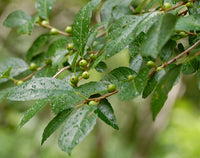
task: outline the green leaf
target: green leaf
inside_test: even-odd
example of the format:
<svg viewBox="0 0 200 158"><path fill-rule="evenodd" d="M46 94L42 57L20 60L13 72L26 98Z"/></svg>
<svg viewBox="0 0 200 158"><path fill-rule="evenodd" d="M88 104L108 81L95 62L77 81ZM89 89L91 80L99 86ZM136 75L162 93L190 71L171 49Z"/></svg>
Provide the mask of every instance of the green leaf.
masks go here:
<svg viewBox="0 0 200 158"><path fill-rule="evenodd" d="M11 88L6 88L8 89L4 89L0 91L0 104L2 101L2 99L3 101L6 97L10 89Z"/></svg>
<svg viewBox="0 0 200 158"><path fill-rule="evenodd" d="M48 138L59 128L62 124L70 115L73 110L74 109L67 109L69 110L65 110L60 113L53 118L48 124L45 128L43 133L42 138L41 144L43 144L47 139Z"/></svg>
<svg viewBox="0 0 200 158"><path fill-rule="evenodd" d="M31 16L25 12L21 10L16 10L18 11L15 11L8 15L8 16L4 22L3 21L3 25L7 26L8 27L15 27L20 26L26 23L31 20Z"/></svg>
<svg viewBox="0 0 200 158"><path fill-rule="evenodd" d="M189 15L194 14L192 15L199 14L200 14L200 1L195 1L193 7L188 9L189 11Z"/></svg>
<svg viewBox="0 0 200 158"><path fill-rule="evenodd" d="M130 63L129 67L137 73L138 73L143 64L143 59L141 55L139 54L134 57L131 57L129 63Z"/></svg>
<svg viewBox="0 0 200 158"><path fill-rule="evenodd" d="M174 51L175 48L177 44L176 41L170 40L164 45L164 46L161 50L159 54L160 58L162 61L166 61L170 59L169 58L173 55Z"/></svg>
<svg viewBox="0 0 200 158"><path fill-rule="evenodd" d="M34 105L32 105L32 107L27 111L25 113L18 127L21 128L23 126L33 117L48 103L48 100L47 99L44 99L36 101Z"/></svg>
<svg viewBox="0 0 200 158"><path fill-rule="evenodd" d="M164 76L166 74L164 69L158 72L152 76L151 77L148 81L145 87L143 92L142 97L145 98L149 96L156 86Z"/></svg>
<svg viewBox="0 0 200 158"><path fill-rule="evenodd" d="M161 17L158 23L154 24L150 30L148 31L147 36L142 46L141 54L144 56L150 56L154 58L156 58L159 52L169 39L174 32L174 28L176 23L177 17L171 14L165 14L165 15Z"/></svg>
<svg viewBox="0 0 200 158"><path fill-rule="evenodd" d="M26 62L24 60L17 58L12 57L10 58L5 59L0 62L0 73L4 73L9 69L12 67L11 71L10 72L10 76L13 77L14 77L27 70L28 70L28 66ZM8 80L6 79L2 79L1 78L0 83L5 82Z"/></svg>
<svg viewBox="0 0 200 158"><path fill-rule="evenodd" d="M42 77L40 78L36 78L26 82L23 84L16 87L12 88L7 97L7 99L19 101L23 101L40 99L47 98L53 96L57 96L61 94L69 95L67 94L72 93L73 93L73 88L67 83L61 80L52 78Z"/></svg>
<svg viewBox="0 0 200 158"><path fill-rule="evenodd" d="M9 69L4 72L1 72L0 75L0 79L4 78L8 78L10 75L10 73L12 69L12 67L9 68Z"/></svg>
<svg viewBox="0 0 200 158"><path fill-rule="evenodd" d="M36 9L38 13L38 14L41 18L46 19L48 20L49 18L49 16L54 5L55 1L56 0L37 0L36 3L35 7L36 5Z"/></svg>
<svg viewBox="0 0 200 158"><path fill-rule="evenodd" d="M200 15L190 15L183 17L178 20L176 25L175 28L177 30L192 31L190 30L199 31L200 29L200 21L199 23L200 19Z"/></svg>
<svg viewBox="0 0 200 158"><path fill-rule="evenodd" d="M62 129L58 139L58 144L61 149L62 150L70 154L74 147L78 145L91 131L96 123L97 115L92 112L96 109L96 106L84 106L76 111L66 120L65 124Z"/></svg>
<svg viewBox="0 0 200 158"><path fill-rule="evenodd" d="M182 73L187 75L191 74L195 72L199 69L199 65L200 63L197 59L193 59L193 60L187 62L183 64L182 69Z"/></svg>
<svg viewBox="0 0 200 158"><path fill-rule="evenodd" d="M170 91L174 84L178 76L180 75L181 65L177 65L177 66L171 68L162 79L158 84L154 92L152 99L151 105L152 117L154 121L157 115L160 111L162 108L164 104L167 99L169 91ZM169 77L170 75L170 79Z"/></svg>
<svg viewBox="0 0 200 158"><path fill-rule="evenodd" d="M95 68L96 71L100 72L104 72L107 68L107 67L106 63L101 61Z"/></svg>
<svg viewBox="0 0 200 158"><path fill-rule="evenodd" d="M24 24L20 26L19 26L18 30L17 30L19 34L29 34L30 35L34 27L36 21L38 17L39 16L36 16L34 17L30 20Z"/></svg>
<svg viewBox="0 0 200 158"><path fill-rule="evenodd" d="M198 72L198 87L200 91L200 69Z"/></svg>
<svg viewBox="0 0 200 158"><path fill-rule="evenodd" d="M31 61L33 57L39 54L39 52L38 52L42 46L44 46L48 41L50 37L50 35L48 34L43 34L41 35L34 41L32 45L29 49L26 55L26 59L27 61Z"/></svg>
<svg viewBox="0 0 200 158"><path fill-rule="evenodd" d="M101 100L96 111L94 112L97 113L99 118L107 124L113 127L113 128L118 130L119 128L116 122L116 120L113 109L111 105L108 101L107 99L102 99L104 100Z"/></svg>
<svg viewBox="0 0 200 158"><path fill-rule="evenodd" d="M81 9L79 11L75 17L72 28L73 26L72 36L75 47L76 51L77 49L77 54L75 58L74 59L72 66L72 69L74 69L76 65L76 61L78 57L79 53L82 56L84 52L85 47L87 43L87 41L89 37L89 31L90 23L92 15L92 12L96 5L97 6L100 2L100 0L96 0L98 1L92 1L87 4Z"/></svg>

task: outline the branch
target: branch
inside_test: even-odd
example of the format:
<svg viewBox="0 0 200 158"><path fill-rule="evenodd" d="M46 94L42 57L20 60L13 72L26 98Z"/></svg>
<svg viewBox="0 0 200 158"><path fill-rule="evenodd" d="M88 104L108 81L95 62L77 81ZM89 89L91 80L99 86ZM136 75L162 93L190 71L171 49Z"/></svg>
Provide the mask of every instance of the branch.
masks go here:
<svg viewBox="0 0 200 158"><path fill-rule="evenodd" d="M180 2L179 4L170 8L165 10L165 12L167 12L175 9L187 3L188 2Z"/></svg>
<svg viewBox="0 0 200 158"><path fill-rule="evenodd" d="M66 33L56 28L59 34L69 37L72 35L70 34ZM50 25L45 25L39 24L42 26L51 30L51 29L55 27L52 26Z"/></svg>
<svg viewBox="0 0 200 158"><path fill-rule="evenodd" d="M61 73L65 70L69 69L70 67L71 69L71 66L68 66L64 67L57 72L53 77L54 78L55 78Z"/></svg>

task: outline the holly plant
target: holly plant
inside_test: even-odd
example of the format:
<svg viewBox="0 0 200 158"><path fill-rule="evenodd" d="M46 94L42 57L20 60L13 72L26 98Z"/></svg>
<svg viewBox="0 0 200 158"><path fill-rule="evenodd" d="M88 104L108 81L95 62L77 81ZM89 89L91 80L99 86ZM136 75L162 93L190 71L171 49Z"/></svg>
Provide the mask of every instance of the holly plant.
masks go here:
<svg viewBox="0 0 200 158"><path fill-rule="evenodd" d="M73 148L81 142L92 130L96 123L97 117L110 126L117 130L119 129L109 97L115 95L122 101L131 100L139 96L146 98L150 95L151 101L152 120L155 120L157 115L160 111L168 97L169 92L175 84L179 82L181 75L186 75L195 74L199 81L199 90L200 88L200 69L199 65L200 61L200 2L196 0L155 0L149 1L143 0L139 1L135 0L109 0L105 1L97 0L92 0L82 7L76 15L71 26L67 26L63 31L51 25L49 18L50 14L56 0L36 0L36 9L37 13L33 16L21 10L14 11L8 15L3 24L8 27L17 28L18 33L31 35L32 30L36 27L42 27L48 29L49 33L42 34L35 40L23 59L11 57L0 62L0 84L10 81L14 81L10 86L0 91L0 100L6 99L16 101L24 101L35 100L35 102L29 110L25 112L24 116L20 122L19 127L23 126L46 105L50 105L55 117L48 123L43 132L41 144L45 142L58 128L62 126L58 140L58 144L61 149L70 154ZM118 67L108 72L105 61L123 50L129 51L129 62L127 67ZM106 74L100 81L92 81L89 76L95 71ZM91 18L100 12L100 19L95 23L91 23Z"/></svg>

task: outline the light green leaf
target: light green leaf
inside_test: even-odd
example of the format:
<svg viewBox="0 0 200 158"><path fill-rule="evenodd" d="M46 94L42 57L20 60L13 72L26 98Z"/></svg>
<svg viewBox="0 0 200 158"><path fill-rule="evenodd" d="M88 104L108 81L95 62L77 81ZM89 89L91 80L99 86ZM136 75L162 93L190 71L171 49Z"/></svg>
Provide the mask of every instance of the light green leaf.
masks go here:
<svg viewBox="0 0 200 158"><path fill-rule="evenodd" d="M63 94L68 95L69 93L73 93L73 88L67 83L61 80L52 78L44 77L40 77L42 78L36 78L26 82L23 84L18 86L11 89L7 97L7 99L19 101L23 101L40 99L47 98L53 96L59 96L57 95Z"/></svg>
<svg viewBox="0 0 200 158"><path fill-rule="evenodd" d="M16 10L18 11L15 11L8 15L8 16L4 22L3 21L3 25L7 26L8 27L15 27L20 26L26 23L31 20L31 16L25 12L21 10Z"/></svg>
<svg viewBox="0 0 200 158"><path fill-rule="evenodd" d="M200 29L200 15L189 15L184 17L183 17L178 20L176 24L175 29L177 30L192 31L190 30L199 31Z"/></svg>
<svg viewBox="0 0 200 158"><path fill-rule="evenodd" d="M70 154L74 147L78 145L91 131L96 123L97 115L92 112L96 109L96 106L84 106L76 111L68 118L67 119L60 133L58 140L58 144L61 149L62 150Z"/></svg>
<svg viewBox="0 0 200 158"><path fill-rule="evenodd" d="M12 69L12 67L9 68L9 69L4 72L1 72L0 75L0 79L4 78L8 78L10 75L10 73Z"/></svg>
<svg viewBox="0 0 200 158"><path fill-rule="evenodd" d="M38 52L42 46L44 46L48 41L50 37L50 35L48 34L43 34L41 35L34 41L32 45L29 49L26 55L26 59L27 61L31 61L31 59L35 56L39 54L39 52Z"/></svg>
<svg viewBox="0 0 200 158"><path fill-rule="evenodd" d="M36 101L34 105L32 105L32 107L27 111L25 113L18 127L21 128L23 126L33 117L48 103L48 100L47 99L44 99Z"/></svg>
<svg viewBox="0 0 200 158"><path fill-rule="evenodd" d="M94 112L97 113L99 118L107 124L113 127L113 128L118 130L119 128L116 122L116 120L113 109L111 105L108 101L107 99L102 99L104 100L101 100L96 111Z"/></svg>
<svg viewBox="0 0 200 158"><path fill-rule="evenodd" d="M174 84L178 76L180 75L181 65L177 65L177 66L171 68L162 79L158 84L154 92L152 99L151 105L152 117L154 121L157 115L160 111L162 108L164 104L167 99L169 91L170 91ZM170 79L169 77L170 75Z"/></svg>
<svg viewBox="0 0 200 158"><path fill-rule="evenodd" d="M37 11L39 16L44 19L49 19L49 16L54 5L55 1L56 0L37 0L36 3L35 7L36 5L36 9Z"/></svg>
<svg viewBox="0 0 200 158"><path fill-rule="evenodd" d="M48 124L45 128L43 133L42 138L41 144L43 144L47 139L48 138L59 128L62 124L70 115L73 110L74 109L67 109L69 110L65 110L60 113L53 118Z"/></svg>
<svg viewBox="0 0 200 158"><path fill-rule="evenodd" d="M177 17L171 14L166 14L162 16L158 22L159 23L154 24L150 30L148 31L147 36L144 42L142 47L141 54L144 56L150 56L154 58L156 58L159 52L169 39L174 32L174 28L176 23Z"/></svg>

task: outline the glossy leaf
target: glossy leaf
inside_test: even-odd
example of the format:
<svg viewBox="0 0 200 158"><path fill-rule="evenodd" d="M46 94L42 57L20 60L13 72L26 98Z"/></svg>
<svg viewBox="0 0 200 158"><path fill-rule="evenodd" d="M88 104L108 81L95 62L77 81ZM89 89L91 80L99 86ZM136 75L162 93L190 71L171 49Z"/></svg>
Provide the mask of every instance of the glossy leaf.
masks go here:
<svg viewBox="0 0 200 158"><path fill-rule="evenodd" d="M60 113L53 118L48 124L45 128L43 133L42 138L41 144L42 144L55 132L70 115L72 111L72 109L67 109L69 110L65 110Z"/></svg>
<svg viewBox="0 0 200 158"><path fill-rule="evenodd" d="M111 105L108 101L107 99L102 99L104 100L101 100L96 111L94 112L97 113L98 117L107 124L109 125L115 129L117 129L118 131L119 128L117 124L113 109Z"/></svg>
<svg viewBox="0 0 200 158"><path fill-rule="evenodd" d="M91 112L94 111L96 108L96 106L84 106L76 111L68 118L67 119L60 133L58 140L58 144L61 149L62 150L70 154L71 154L72 149L80 143L91 131L96 123L97 115Z"/></svg>
<svg viewBox="0 0 200 158"><path fill-rule="evenodd" d="M37 0L36 2L36 6L35 4L37 12L40 17L44 19L49 19L49 16L54 5L55 1L56 0Z"/></svg>
<svg viewBox="0 0 200 158"><path fill-rule="evenodd" d="M48 34L43 34L41 35L34 41L32 45L29 49L26 55L26 59L27 61L31 61L31 60L34 56L38 55L39 52L38 52L42 46L44 46L48 41L50 37L50 35Z"/></svg>
<svg viewBox="0 0 200 158"><path fill-rule="evenodd" d="M183 74L187 74L187 75L191 74L195 72L199 69L200 62L196 59L192 59L194 60L189 61L184 64L183 64L182 68L182 72Z"/></svg>
<svg viewBox="0 0 200 158"><path fill-rule="evenodd" d="M31 16L27 13L21 10L16 10L18 11L15 11L8 15L8 16L4 22L3 23L5 26L10 27L15 27L20 26L26 23L31 20Z"/></svg>
<svg viewBox="0 0 200 158"><path fill-rule="evenodd" d="M11 100L22 101L33 100L47 98L53 96L57 96L61 94L66 94L73 93L72 88L69 84L63 81L58 79L41 77L42 78L36 78L26 82L23 84L16 87L12 88L7 97L7 98Z"/></svg>
<svg viewBox="0 0 200 158"><path fill-rule="evenodd" d="M95 68L96 71L100 72L104 72L107 68L107 67L106 63L102 62L100 62Z"/></svg>
<svg viewBox="0 0 200 158"><path fill-rule="evenodd" d="M36 101L34 105L32 105L32 107L28 110L26 111L18 127L21 128L23 126L33 117L48 103L48 100L47 99L44 99Z"/></svg>
<svg viewBox="0 0 200 158"><path fill-rule="evenodd" d="M131 57L129 63L130 61L130 63L129 67L137 73L138 73L143 64L143 59L141 55L139 54L134 57Z"/></svg>
<svg viewBox="0 0 200 158"><path fill-rule="evenodd" d="M162 61L166 61L169 60L170 57L174 54L174 50L177 44L176 41L170 40L164 45L164 46L161 50L159 54L160 58Z"/></svg>
<svg viewBox="0 0 200 158"><path fill-rule="evenodd" d="M150 56L154 58L156 58L159 52L169 39L174 32L174 28L176 23L177 17L171 14L164 14L160 19L158 23L154 24L154 26L148 31L147 36L144 42L142 47L141 54L144 56Z"/></svg>
<svg viewBox="0 0 200 158"><path fill-rule="evenodd" d="M164 104L167 99L169 91L170 91L174 84L178 76L180 75L181 65L179 65L172 68L168 71L163 79L158 84L154 92L152 99L151 105L152 117L154 121L157 115L160 111L162 108ZM166 77L169 76L170 76L170 78Z"/></svg>
<svg viewBox="0 0 200 158"><path fill-rule="evenodd" d="M200 4L200 1L195 1L193 7L188 9L189 11L190 16L192 13L192 15L196 15L200 14L200 6L199 8Z"/></svg>

